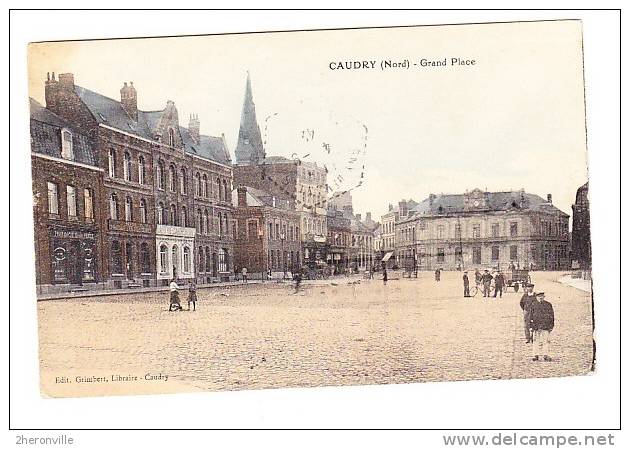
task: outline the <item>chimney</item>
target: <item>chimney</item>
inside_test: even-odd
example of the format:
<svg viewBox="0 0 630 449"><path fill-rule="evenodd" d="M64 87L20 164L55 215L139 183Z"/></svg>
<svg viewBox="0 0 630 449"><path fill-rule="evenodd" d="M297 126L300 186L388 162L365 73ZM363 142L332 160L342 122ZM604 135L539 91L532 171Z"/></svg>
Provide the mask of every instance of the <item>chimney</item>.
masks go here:
<svg viewBox="0 0 630 449"><path fill-rule="evenodd" d="M52 78L50 73L48 71L47 78L45 84L45 96L46 106L48 109L55 110L58 104L58 100L57 96L59 89L59 83L55 78L55 74L56 73L52 72Z"/></svg>
<svg viewBox="0 0 630 449"><path fill-rule="evenodd" d="M436 195L431 193L429 196L429 205L433 205L434 202L436 198Z"/></svg>
<svg viewBox="0 0 630 449"><path fill-rule="evenodd" d="M407 202L406 200L402 200L398 202L399 206L399 212L401 216L406 216L407 214Z"/></svg>
<svg viewBox="0 0 630 449"><path fill-rule="evenodd" d="M237 191L237 206L240 207L247 207L247 198L246 200L247 188L244 186L238 186Z"/></svg>
<svg viewBox="0 0 630 449"><path fill-rule="evenodd" d="M552 202L552 194L548 193L547 196L547 202L551 204Z"/></svg>
<svg viewBox="0 0 630 449"><path fill-rule="evenodd" d="M366 212L366 222L370 223L372 222L371 213L372 212Z"/></svg>
<svg viewBox="0 0 630 449"><path fill-rule="evenodd" d="M360 212L359 214L356 214L356 219L360 222L362 217L361 216Z"/></svg>
<svg viewBox="0 0 630 449"><path fill-rule="evenodd" d="M128 115L136 122L138 118L137 101L137 92L132 81L128 87L126 81L123 86L120 90L121 98L121 102L122 106Z"/></svg>
<svg viewBox="0 0 630 449"><path fill-rule="evenodd" d="M62 73L64 74L59 74L59 84L62 90L74 91L74 77L72 73ZM54 74L53 72L53 76L54 78Z"/></svg>
<svg viewBox="0 0 630 449"><path fill-rule="evenodd" d="M391 212L393 209L393 205L390 203L388 207L388 211Z"/></svg>
<svg viewBox="0 0 630 449"><path fill-rule="evenodd" d="M190 116L188 128L189 133L192 139L196 144L200 144L200 122L198 118L197 114L191 114Z"/></svg>

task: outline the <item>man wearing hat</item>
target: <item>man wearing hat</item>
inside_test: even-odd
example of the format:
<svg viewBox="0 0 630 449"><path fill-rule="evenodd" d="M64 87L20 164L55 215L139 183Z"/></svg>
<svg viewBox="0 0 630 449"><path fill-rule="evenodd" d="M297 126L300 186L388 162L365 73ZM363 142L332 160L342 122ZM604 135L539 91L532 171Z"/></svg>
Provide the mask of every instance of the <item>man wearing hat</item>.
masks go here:
<svg viewBox="0 0 630 449"><path fill-rule="evenodd" d="M470 297L469 283L469 279L467 273L467 271L464 271L463 277L464 297Z"/></svg>
<svg viewBox="0 0 630 449"><path fill-rule="evenodd" d="M532 349L533 361L538 361L541 355L546 362L551 360L548 354L548 347L549 335L554 326L554 312L551 303L545 300L545 294L542 292L537 292L535 298L530 307L530 321L533 332L533 342Z"/></svg>
<svg viewBox="0 0 630 449"><path fill-rule="evenodd" d="M481 279L483 286L483 296L486 297L490 297L490 291L491 283L493 279L493 277L489 272L489 270L484 270L484 274L482 275Z"/></svg>
<svg viewBox="0 0 630 449"><path fill-rule="evenodd" d="M520 302L520 306L523 311L524 315L524 327L526 342L525 344L532 343L532 333L530 327L531 323L530 308L533 301L535 301L535 295L533 292L534 284L529 283L524 285L524 293L521 298Z"/></svg>

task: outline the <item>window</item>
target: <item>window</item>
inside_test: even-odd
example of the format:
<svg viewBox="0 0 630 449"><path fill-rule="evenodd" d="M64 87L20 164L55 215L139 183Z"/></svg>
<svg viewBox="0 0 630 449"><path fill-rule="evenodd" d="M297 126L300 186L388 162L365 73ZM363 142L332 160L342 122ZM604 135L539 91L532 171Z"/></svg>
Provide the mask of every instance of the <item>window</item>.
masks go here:
<svg viewBox="0 0 630 449"><path fill-rule="evenodd" d="M127 196L125 200L125 221L129 221L127 222L133 221L132 210L132 201L131 197Z"/></svg>
<svg viewBox="0 0 630 449"><path fill-rule="evenodd" d="M461 230L461 225L460 223L456 223L455 226L455 238L461 238L462 235Z"/></svg>
<svg viewBox="0 0 630 449"><path fill-rule="evenodd" d="M182 227L186 227L187 225L187 214L186 207L184 206L182 206L180 210L180 226Z"/></svg>
<svg viewBox="0 0 630 449"><path fill-rule="evenodd" d="M175 169L173 165L169 165L168 179L169 191L174 192L176 191L176 178Z"/></svg>
<svg viewBox="0 0 630 449"><path fill-rule="evenodd" d="M221 212L218 213L219 229L219 235L223 235L223 223L222 216Z"/></svg>
<svg viewBox="0 0 630 449"><path fill-rule="evenodd" d="M164 190L165 185L164 170L163 164L160 160L157 165L156 174L157 185L158 189Z"/></svg>
<svg viewBox="0 0 630 449"><path fill-rule="evenodd" d="M176 206L173 204L171 204L170 209L169 220L168 224L175 226L177 225L177 219Z"/></svg>
<svg viewBox="0 0 630 449"><path fill-rule="evenodd" d="M109 176L112 178L116 177L115 176L116 157L116 153L114 149L113 148L109 150L108 163Z"/></svg>
<svg viewBox="0 0 630 449"><path fill-rule="evenodd" d="M187 194L187 173L185 168L181 168L180 179L180 192L183 194Z"/></svg>
<svg viewBox="0 0 630 449"><path fill-rule="evenodd" d="M210 272L212 267L212 261L211 263L212 257L212 255L208 246L206 246L205 251L206 260L205 261L205 270L206 272ZM215 257L216 259L216 254Z"/></svg>
<svg viewBox="0 0 630 449"><path fill-rule="evenodd" d="M160 247L160 273L164 274L169 272L168 271L168 249L166 245L162 244Z"/></svg>
<svg viewBox="0 0 630 449"><path fill-rule="evenodd" d="M440 263L444 263L445 259L445 253L444 248L437 248L437 262Z"/></svg>
<svg viewBox="0 0 630 449"><path fill-rule="evenodd" d="M224 201L228 201L229 196L228 195L228 188L226 180L223 180L223 188L224 192L223 195L223 199Z"/></svg>
<svg viewBox="0 0 630 449"><path fill-rule="evenodd" d="M493 224L492 225L492 237L499 237L499 224L495 224L497 223Z"/></svg>
<svg viewBox="0 0 630 449"><path fill-rule="evenodd" d="M498 261L499 259L499 246L492 246L491 253L491 260L494 261Z"/></svg>
<svg viewBox="0 0 630 449"><path fill-rule="evenodd" d="M140 156L138 162L138 182L141 184L145 184L146 180L145 181L146 173L146 169L145 160L143 156Z"/></svg>
<svg viewBox="0 0 630 449"><path fill-rule="evenodd" d="M510 225L510 236L513 237L518 236L518 223L516 222L511 222Z"/></svg>
<svg viewBox="0 0 630 449"><path fill-rule="evenodd" d="M481 248L479 247L474 247L472 251L473 253L473 264L479 265L480 263L481 265Z"/></svg>
<svg viewBox="0 0 630 449"><path fill-rule="evenodd" d="M149 245L146 243L142 243L140 247L140 255L141 271L144 273L149 273L151 272L150 265L150 258Z"/></svg>
<svg viewBox="0 0 630 449"><path fill-rule="evenodd" d="M172 248L172 261L173 273L173 277L176 278L178 274L179 262L179 253L178 248L175 244Z"/></svg>
<svg viewBox="0 0 630 449"><path fill-rule="evenodd" d="M164 207L163 203L159 202L156 209L156 214L157 222L160 226L161 225L165 224L164 216L165 212L164 211Z"/></svg>
<svg viewBox="0 0 630 449"><path fill-rule="evenodd" d="M110 198L110 218L113 220L118 220L118 202L117 195L113 192Z"/></svg>
<svg viewBox="0 0 630 449"><path fill-rule="evenodd" d="M66 189L67 191L66 199L67 203L67 213L69 218L77 218L77 204L76 187L68 185Z"/></svg>
<svg viewBox="0 0 630 449"><path fill-rule="evenodd" d="M437 228L437 238L439 239L443 239L444 237L444 226L442 225L438 225Z"/></svg>
<svg viewBox="0 0 630 449"><path fill-rule="evenodd" d="M475 238L480 238L480 225L477 224L472 226L472 237Z"/></svg>
<svg viewBox="0 0 630 449"><path fill-rule="evenodd" d="M129 153L125 151L124 156L124 160L123 171L124 179L127 181L131 181L131 169L132 171L131 157Z"/></svg>
<svg viewBox="0 0 630 449"><path fill-rule="evenodd" d="M228 270L228 253L226 249L222 248L220 250L219 248L218 259L218 270L221 272L227 272Z"/></svg>
<svg viewBox="0 0 630 449"><path fill-rule="evenodd" d="M199 173L197 172L195 175L194 181L194 185L195 193L197 196L201 196L201 177Z"/></svg>
<svg viewBox="0 0 630 449"><path fill-rule="evenodd" d="M515 245L511 245L510 248L510 260L512 261L516 261L518 258L518 247Z"/></svg>
<svg viewBox="0 0 630 449"><path fill-rule="evenodd" d="M59 203L58 202L58 185L52 182L47 182L48 198L48 213L54 215L58 215L59 212L58 207Z"/></svg>
<svg viewBox="0 0 630 449"><path fill-rule="evenodd" d="M173 129L171 127L168 131L168 138L169 146L174 147L175 145L175 134Z"/></svg>
<svg viewBox="0 0 630 449"><path fill-rule="evenodd" d="M199 247L198 252L198 261L197 268L200 273L206 272L205 267L205 256L203 247Z"/></svg>
<svg viewBox="0 0 630 449"><path fill-rule="evenodd" d="M183 271L186 273L190 273L191 269L190 258L190 248L186 245L183 250Z"/></svg>
<svg viewBox="0 0 630 449"><path fill-rule="evenodd" d="M204 197L208 197L208 187L207 176L204 174L202 178L201 185L201 192L203 196Z"/></svg>
<svg viewBox="0 0 630 449"><path fill-rule="evenodd" d="M120 242L114 241L112 244L111 249L112 271L113 274L123 274L123 267L122 248Z"/></svg>
<svg viewBox="0 0 630 449"><path fill-rule="evenodd" d="M61 131L62 142L61 155L65 159L73 160L73 146L72 133L68 130L65 129Z"/></svg>
<svg viewBox="0 0 630 449"><path fill-rule="evenodd" d="M143 199L141 199L140 204L140 217L141 223L145 223L146 224L148 220L146 219L148 218L146 201Z"/></svg>
<svg viewBox="0 0 630 449"><path fill-rule="evenodd" d="M93 220L94 218L93 199L93 193L91 189L89 188L85 188L84 191L84 204L85 216L86 220Z"/></svg>

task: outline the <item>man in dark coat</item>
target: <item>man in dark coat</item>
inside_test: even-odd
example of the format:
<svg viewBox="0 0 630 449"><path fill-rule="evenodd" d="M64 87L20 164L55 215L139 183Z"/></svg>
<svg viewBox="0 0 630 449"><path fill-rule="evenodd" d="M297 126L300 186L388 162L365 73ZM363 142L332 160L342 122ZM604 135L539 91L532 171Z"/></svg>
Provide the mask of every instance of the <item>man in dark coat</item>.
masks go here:
<svg viewBox="0 0 630 449"><path fill-rule="evenodd" d="M494 279L495 281L495 289L494 296L496 299L497 293L499 293L499 297L502 298L502 294L505 283L505 279L503 273L499 271L497 275L496 275Z"/></svg>
<svg viewBox="0 0 630 449"><path fill-rule="evenodd" d="M493 279L493 277L489 272L488 270L484 270L484 273L482 277L481 276L481 281L483 285L483 296L486 297L490 297L490 291L491 283Z"/></svg>
<svg viewBox="0 0 630 449"><path fill-rule="evenodd" d="M549 335L555 325L553 306L545 300L545 296L543 292L536 293L536 298L532 303L530 307L530 321L533 332L533 342L532 349L533 361L538 361L541 355L546 362L551 360L548 354L548 349Z"/></svg>
<svg viewBox="0 0 630 449"><path fill-rule="evenodd" d="M526 342L526 344L533 342L532 333L530 328L531 324L531 320L530 309L532 302L535 301L535 295L533 292L534 284L525 284L525 289L524 293L521 298L520 302L520 306L523 311L524 315L524 327Z"/></svg>
<svg viewBox="0 0 630 449"><path fill-rule="evenodd" d="M466 270L463 275L463 281L464 293L464 297L470 297L469 283L469 279Z"/></svg>
<svg viewBox="0 0 630 449"><path fill-rule="evenodd" d="M441 273L439 267L437 270L436 268L435 275L435 280L439 282L440 281Z"/></svg>

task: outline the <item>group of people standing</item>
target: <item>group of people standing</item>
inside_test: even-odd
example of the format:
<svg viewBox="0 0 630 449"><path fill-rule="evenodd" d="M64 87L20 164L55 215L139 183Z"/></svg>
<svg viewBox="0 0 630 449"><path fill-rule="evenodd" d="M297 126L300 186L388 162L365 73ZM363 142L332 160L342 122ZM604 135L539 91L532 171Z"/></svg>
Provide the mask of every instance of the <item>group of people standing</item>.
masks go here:
<svg viewBox="0 0 630 449"><path fill-rule="evenodd" d="M179 296L179 287L174 278L169 285L170 295L170 302L169 311L184 311ZM196 311L196 302L197 300L196 285L194 281L190 281L188 289L189 293L188 298L188 310L190 311L192 303L193 309L191 310Z"/></svg>
<svg viewBox="0 0 630 449"><path fill-rule="evenodd" d="M494 282L494 293L493 297L497 298L497 293L501 299L502 295L506 282L504 274L500 271L493 276L487 269L482 275L479 270L475 270L475 281L478 286L482 286L483 297L491 297L492 289L491 289L493 280ZM470 282L467 271L464 271L463 277L464 297L471 297L470 292Z"/></svg>

